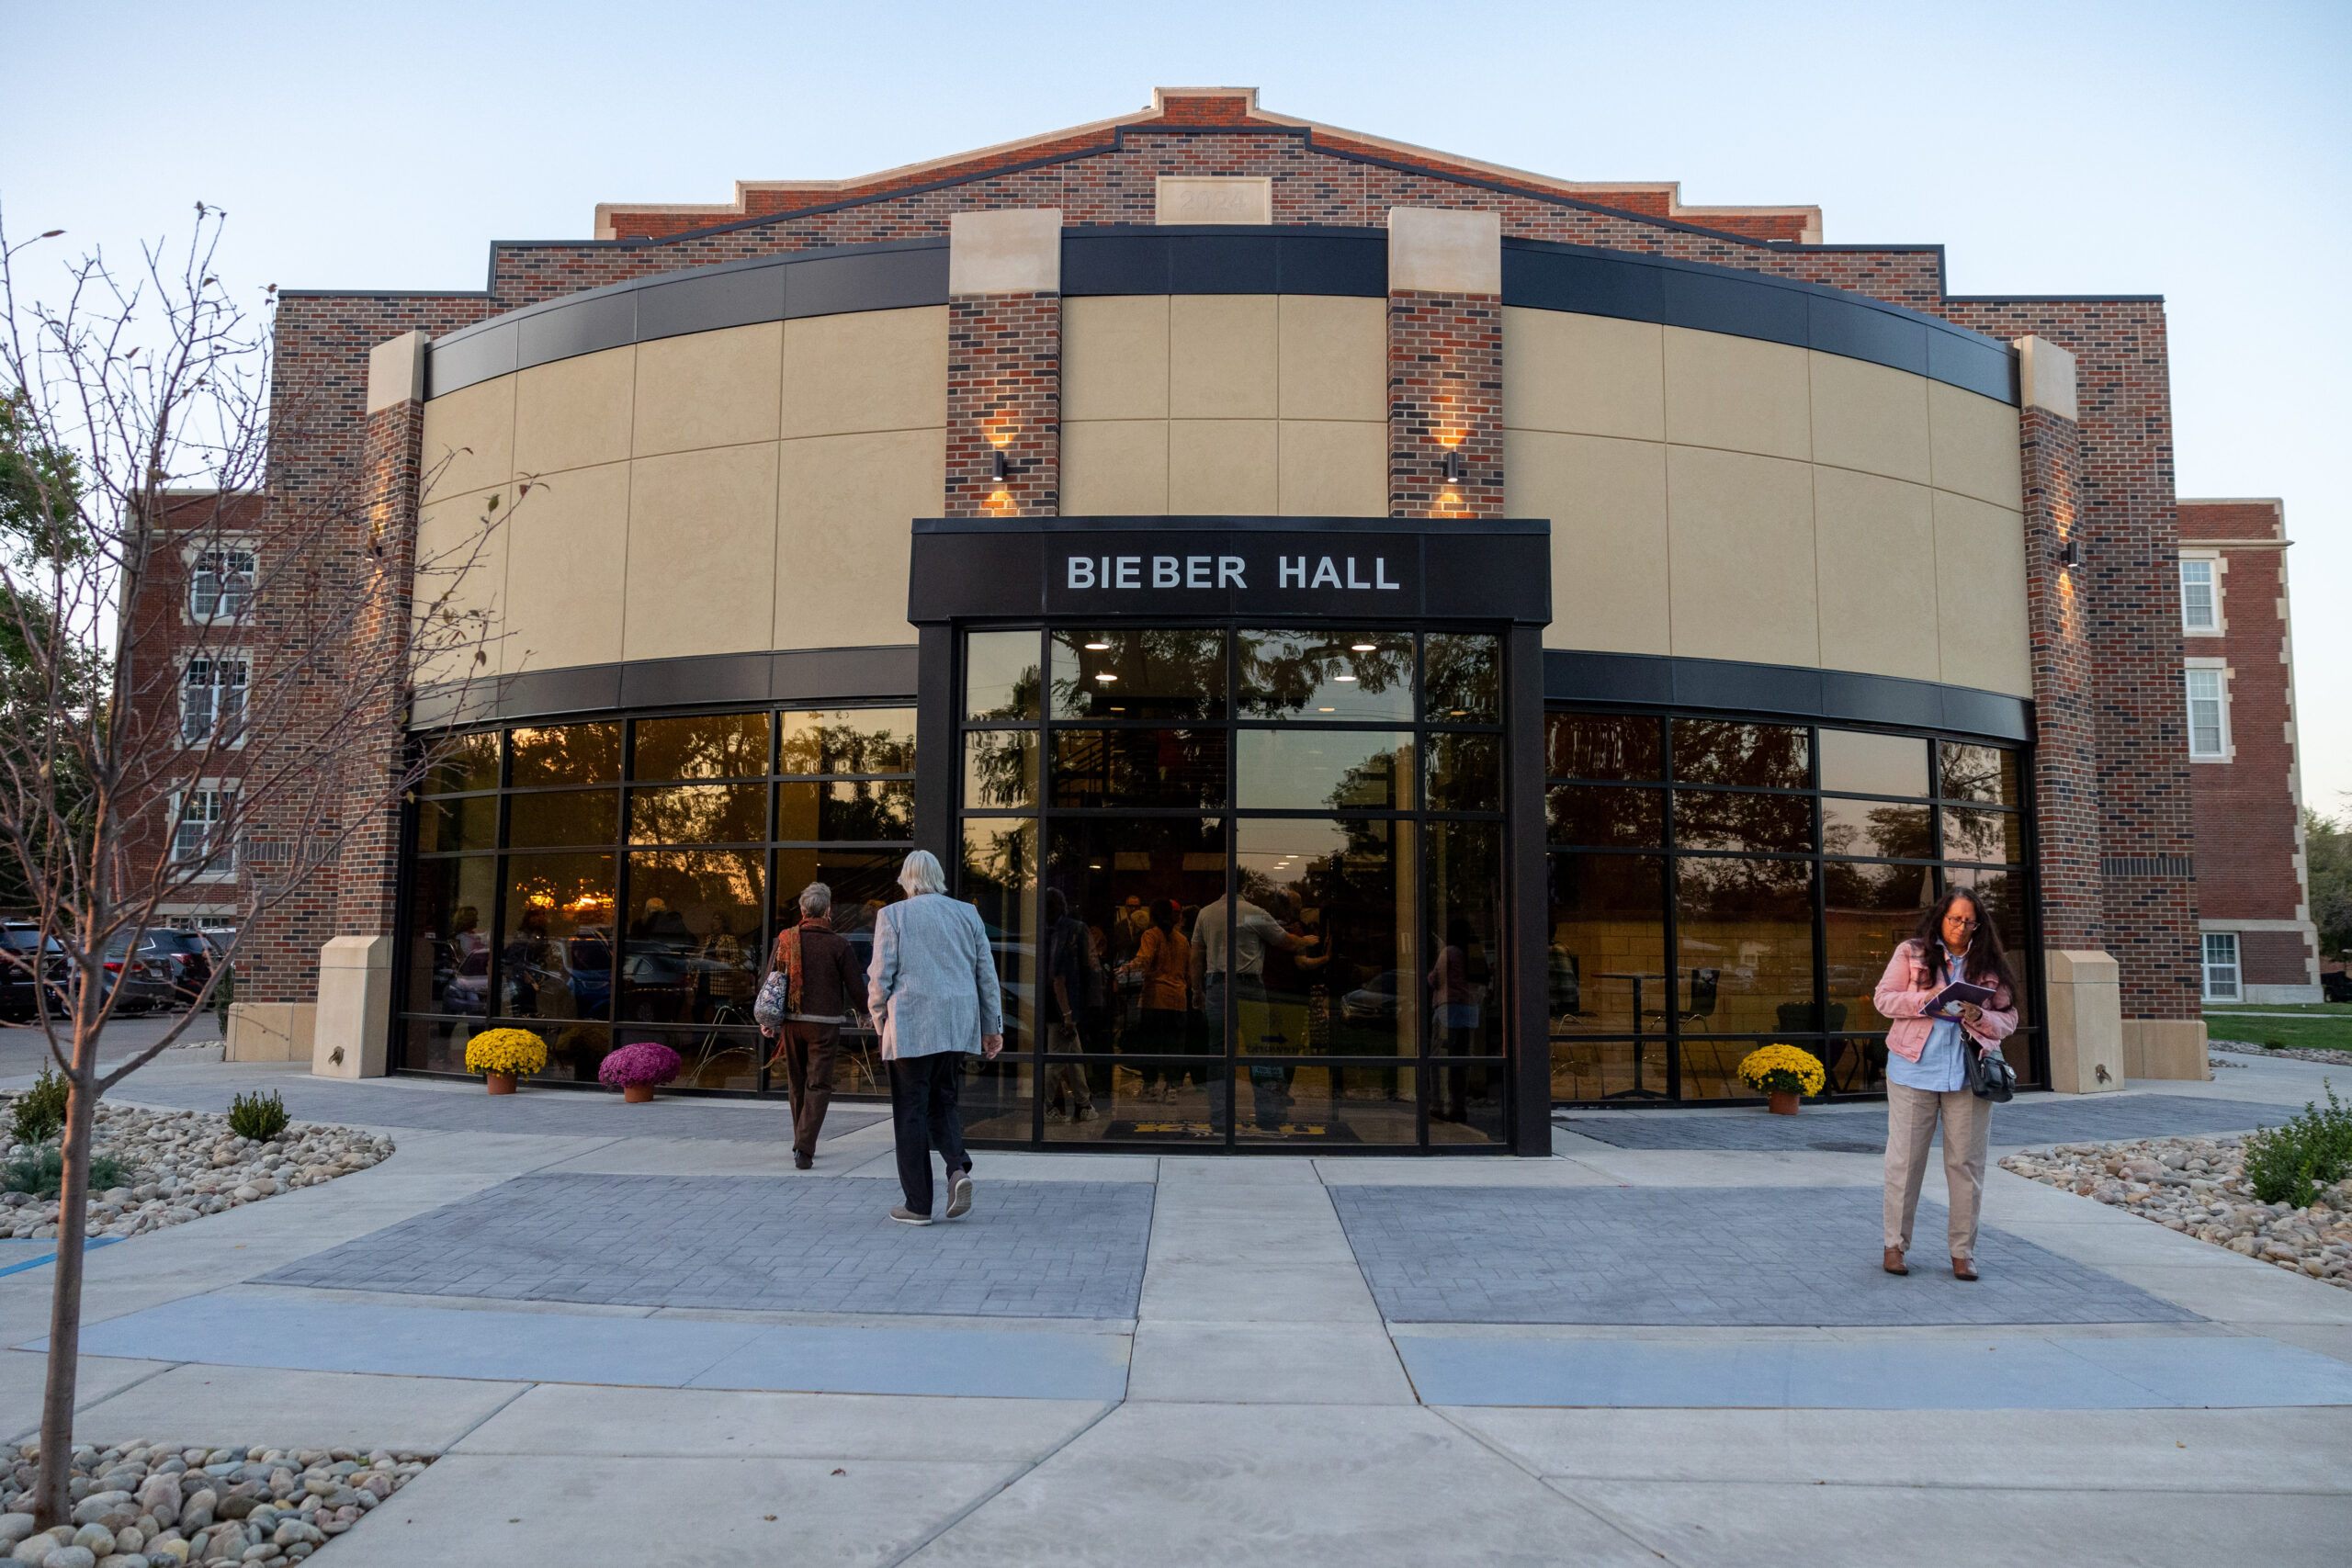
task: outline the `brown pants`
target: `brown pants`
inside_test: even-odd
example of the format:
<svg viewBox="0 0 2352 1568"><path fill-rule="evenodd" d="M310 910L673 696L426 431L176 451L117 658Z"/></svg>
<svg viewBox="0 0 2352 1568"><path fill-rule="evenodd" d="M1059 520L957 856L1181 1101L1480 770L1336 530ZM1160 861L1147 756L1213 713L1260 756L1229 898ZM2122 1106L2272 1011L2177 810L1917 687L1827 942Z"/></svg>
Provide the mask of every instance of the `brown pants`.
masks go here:
<svg viewBox="0 0 2352 1568"><path fill-rule="evenodd" d="M780 1044L787 1077L796 1154L812 1156L833 1092L836 1052L841 1030L840 1024L786 1020L780 1026Z"/></svg>
<svg viewBox="0 0 2352 1568"><path fill-rule="evenodd" d="M1973 1258L1978 1230L1978 1213L1985 1168L1991 1104L1965 1089L1939 1094L1888 1082L1889 1132L1884 1158L1883 1246L1908 1250L1930 1144L1940 1118L1943 1135L1943 1159L1948 1187L1950 1255L1955 1258Z"/></svg>

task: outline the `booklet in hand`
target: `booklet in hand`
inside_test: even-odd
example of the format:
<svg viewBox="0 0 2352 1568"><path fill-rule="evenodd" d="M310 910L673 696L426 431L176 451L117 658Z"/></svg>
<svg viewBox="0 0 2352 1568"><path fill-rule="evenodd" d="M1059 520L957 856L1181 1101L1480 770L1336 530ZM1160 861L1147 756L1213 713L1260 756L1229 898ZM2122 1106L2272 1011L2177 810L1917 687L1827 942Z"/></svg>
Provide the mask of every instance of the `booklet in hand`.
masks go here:
<svg viewBox="0 0 2352 1568"><path fill-rule="evenodd" d="M1933 1016L1956 1016L1960 1003L1971 1003L1982 1009L1991 1005L1996 993L1992 987L1961 980L1955 980L1950 983L1927 1004L1924 1013Z"/></svg>

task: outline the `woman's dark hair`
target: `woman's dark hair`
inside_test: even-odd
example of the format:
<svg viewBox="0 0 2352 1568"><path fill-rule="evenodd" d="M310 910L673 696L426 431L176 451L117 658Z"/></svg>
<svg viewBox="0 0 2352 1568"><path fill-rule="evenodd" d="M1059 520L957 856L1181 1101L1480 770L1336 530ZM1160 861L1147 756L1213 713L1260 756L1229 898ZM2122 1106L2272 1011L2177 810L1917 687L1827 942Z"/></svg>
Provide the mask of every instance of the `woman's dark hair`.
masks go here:
<svg viewBox="0 0 2352 1568"><path fill-rule="evenodd" d="M1969 905L1979 926L1965 955L1962 977L1979 984L1995 983L2007 989L2014 1006L2022 990L2007 960L2000 936L1980 896L1973 889L1954 886L1924 912L1913 936L1923 960L1928 965L1930 976L1949 964L1951 959L1944 945L1941 931L1943 918L1954 903L1964 901Z"/></svg>
<svg viewBox="0 0 2352 1568"><path fill-rule="evenodd" d="M1170 898L1158 901L1151 905L1149 914L1151 925L1164 932L1173 931L1182 912L1176 901Z"/></svg>

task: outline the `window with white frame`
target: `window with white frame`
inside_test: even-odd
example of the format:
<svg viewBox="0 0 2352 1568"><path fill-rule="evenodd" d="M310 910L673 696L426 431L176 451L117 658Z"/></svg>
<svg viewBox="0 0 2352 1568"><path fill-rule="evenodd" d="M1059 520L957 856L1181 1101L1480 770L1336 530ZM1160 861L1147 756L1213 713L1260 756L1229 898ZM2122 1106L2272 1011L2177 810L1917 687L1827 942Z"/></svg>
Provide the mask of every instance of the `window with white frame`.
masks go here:
<svg viewBox="0 0 2352 1568"><path fill-rule="evenodd" d="M2225 668L2218 661L2209 664L2191 664L2184 671L2190 756L2201 760L2226 760L2228 753L2228 731Z"/></svg>
<svg viewBox="0 0 2352 1568"><path fill-rule="evenodd" d="M256 559L251 549L221 547L198 550L192 560L189 580L189 606L192 616L198 621L242 618L251 604Z"/></svg>
<svg viewBox="0 0 2352 1568"><path fill-rule="evenodd" d="M2241 1000L2241 978L2238 935L2234 932L2209 932L2203 934L2203 995L2206 1000Z"/></svg>
<svg viewBox="0 0 2352 1568"><path fill-rule="evenodd" d="M235 744L244 711L249 674L248 661L242 657L224 655L190 659L183 686L182 711L182 744L198 746L216 739L222 744Z"/></svg>
<svg viewBox="0 0 2352 1568"><path fill-rule="evenodd" d="M232 876L236 870L235 845L227 831L234 789L224 785L207 785L185 790L176 796L173 857L175 866L199 868L204 874Z"/></svg>
<svg viewBox="0 0 2352 1568"><path fill-rule="evenodd" d="M2183 558L2179 564L2182 617L2184 630L2188 633L2217 633L2220 629L2218 605L2217 562L2211 558Z"/></svg>

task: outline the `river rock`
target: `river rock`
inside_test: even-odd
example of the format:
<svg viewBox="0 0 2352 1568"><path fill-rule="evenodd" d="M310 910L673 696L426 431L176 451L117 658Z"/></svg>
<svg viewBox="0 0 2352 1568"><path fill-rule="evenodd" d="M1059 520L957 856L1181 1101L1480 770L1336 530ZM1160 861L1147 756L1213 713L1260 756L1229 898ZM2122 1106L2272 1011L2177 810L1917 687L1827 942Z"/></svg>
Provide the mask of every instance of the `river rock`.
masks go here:
<svg viewBox="0 0 2352 1568"><path fill-rule="evenodd" d="M0 1545L13 1550L15 1544L32 1533L36 1522L34 1516L28 1513L12 1513L0 1516Z"/></svg>
<svg viewBox="0 0 2352 1568"><path fill-rule="evenodd" d="M98 1558L86 1548L77 1545L68 1545L51 1551L42 1561L42 1568L96 1568Z"/></svg>

